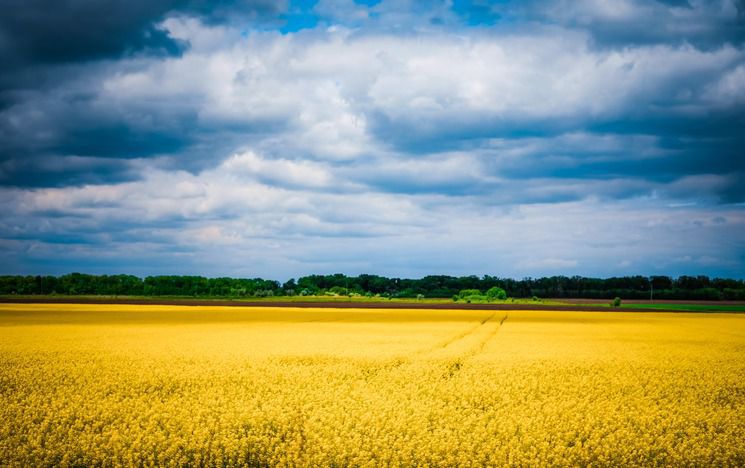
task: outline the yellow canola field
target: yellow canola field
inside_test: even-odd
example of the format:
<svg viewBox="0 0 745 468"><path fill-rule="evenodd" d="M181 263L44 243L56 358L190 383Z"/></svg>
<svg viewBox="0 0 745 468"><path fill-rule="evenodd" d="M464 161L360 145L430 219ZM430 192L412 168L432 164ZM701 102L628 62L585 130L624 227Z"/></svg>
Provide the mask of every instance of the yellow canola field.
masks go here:
<svg viewBox="0 0 745 468"><path fill-rule="evenodd" d="M662 465L745 466L745 315L728 314L588 312L322 309L104 305L0 305L0 465L21 466L64 465L166 465L343 466Z"/></svg>

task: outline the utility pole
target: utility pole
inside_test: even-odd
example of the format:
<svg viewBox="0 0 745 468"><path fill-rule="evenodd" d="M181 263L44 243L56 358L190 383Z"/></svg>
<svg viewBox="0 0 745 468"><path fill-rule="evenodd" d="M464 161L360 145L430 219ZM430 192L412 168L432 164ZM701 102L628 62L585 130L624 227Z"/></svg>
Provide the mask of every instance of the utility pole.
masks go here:
<svg viewBox="0 0 745 468"><path fill-rule="evenodd" d="M653 300L653 278L650 278L650 302L654 301Z"/></svg>

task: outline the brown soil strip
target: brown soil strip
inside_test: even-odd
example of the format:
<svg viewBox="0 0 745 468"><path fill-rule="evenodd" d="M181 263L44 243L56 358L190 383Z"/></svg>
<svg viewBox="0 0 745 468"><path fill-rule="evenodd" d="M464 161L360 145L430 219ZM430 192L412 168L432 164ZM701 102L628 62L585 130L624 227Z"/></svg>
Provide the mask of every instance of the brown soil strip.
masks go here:
<svg viewBox="0 0 745 468"><path fill-rule="evenodd" d="M623 307L618 309L598 306L590 302L584 302L580 305L508 304L426 303L404 302L350 302L330 301L326 302L262 301L214 300L182 299L157 299L109 298L41 297L37 298L21 297L17 298L5 297L0 299L0 303L48 303L71 304L123 304L146 305L255 307L329 308L342 309L354 308L361 309L426 309L449 310L542 310L551 311L648 312L676 312L680 313L699 312L704 311L688 311ZM706 302L680 302L674 303L707 304ZM731 313L731 311L712 311L714 312Z"/></svg>
<svg viewBox="0 0 745 468"><path fill-rule="evenodd" d="M663 299L650 301L646 299L623 299L623 304L648 304L652 303L657 304L699 305L745 305L745 301L732 301L726 300L716 301L694 300L667 300ZM554 298L552 299L546 299L546 300L565 303L588 304L608 304L612 299L576 299Z"/></svg>

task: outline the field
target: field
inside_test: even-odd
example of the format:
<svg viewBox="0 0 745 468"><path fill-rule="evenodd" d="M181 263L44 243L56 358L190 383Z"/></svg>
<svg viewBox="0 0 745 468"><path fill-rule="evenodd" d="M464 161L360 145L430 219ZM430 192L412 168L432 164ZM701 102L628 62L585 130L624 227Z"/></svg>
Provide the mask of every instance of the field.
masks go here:
<svg viewBox="0 0 745 468"><path fill-rule="evenodd" d="M51 295L0 295L0 303L55 304L128 304L149 306L154 305L276 307L349 308L398 308L525 310L604 311L613 310L609 299L562 299L554 298L542 299L510 298L506 300L480 301L468 301L462 300L455 302L450 298L393 298L354 296L284 296L239 298L219 297L163 296ZM654 310L664 312L721 312L740 313L745 312L745 301L662 301L624 300L621 307L629 311L641 311Z"/></svg>
<svg viewBox="0 0 745 468"><path fill-rule="evenodd" d="M0 464L21 466L118 464L157 465L442 465L745 465L745 314L444 310L205 307L141 305L0 304Z"/></svg>
<svg viewBox="0 0 745 468"><path fill-rule="evenodd" d="M687 303L674 304L666 303L653 303L649 304L641 303L634 303L626 305L622 305L622 307L639 309L662 310L669 310L693 312L702 312L715 310L725 312L745 312L745 305L741 304L723 304L709 303L705 304Z"/></svg>

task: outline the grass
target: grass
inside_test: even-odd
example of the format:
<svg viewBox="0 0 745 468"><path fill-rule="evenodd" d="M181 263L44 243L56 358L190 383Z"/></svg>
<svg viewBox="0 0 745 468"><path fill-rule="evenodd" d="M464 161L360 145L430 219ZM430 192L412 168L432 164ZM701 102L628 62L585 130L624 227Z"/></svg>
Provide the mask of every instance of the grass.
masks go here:
<svg viewBox="0 0 745 468"><path fill-rule="evenodd" d="M247 465L251 466L510 465L660 465L743 466L745 462L745 316L733 314L376 309L358 309L66 304L0 304L0 466L92 465Z"/></svg>
<svg viewBox="0 0 745 468"><path fill-rule="evenodd" d="M689 311L694 312L716 311L725 312L745 312L745 304L718 304L713 302L708 304L686 304L664 303L645 303L623 304L620 307L625 308L661 310Z"/></svg>
<svg viewBox="0 0 745 468"><path fill-rule="evenodd" d="M48 301L67 301L71 299L77 299L83 302L89 300L121 300L156 301L161 300L176 301L212 301L217 302L226 300L244 302L320 302L369 303L390 303L453 304L452 298L395 298L359 296L335 296L331 295L315 296L298 296L244 297L216 296L141 296L119 295L0 295L0 301L4 300L22 299L31 301L41 299ZM545 299L534 301L529 298L511 298L503 301L473 301L473 303L513 304L532 304L555 305L561 304L563 302ZM458 303L467 303L464 299Z"/></svg>

